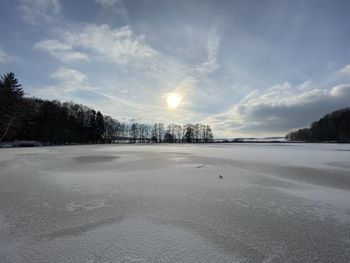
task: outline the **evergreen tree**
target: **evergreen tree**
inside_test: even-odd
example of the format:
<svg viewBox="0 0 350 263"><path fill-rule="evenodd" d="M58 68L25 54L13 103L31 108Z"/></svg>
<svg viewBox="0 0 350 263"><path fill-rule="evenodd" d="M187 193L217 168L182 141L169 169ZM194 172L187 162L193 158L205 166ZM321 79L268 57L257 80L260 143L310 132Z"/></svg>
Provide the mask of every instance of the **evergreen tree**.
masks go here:
<svg viewBox="0 0 350 263"><path fill-rule="evenodd" d="M15 139L16 135L20 129L21 119L23 112L23 91L21 85L16 78L14 73L10 72L1 76L0 83L0 141Z"/></svg>

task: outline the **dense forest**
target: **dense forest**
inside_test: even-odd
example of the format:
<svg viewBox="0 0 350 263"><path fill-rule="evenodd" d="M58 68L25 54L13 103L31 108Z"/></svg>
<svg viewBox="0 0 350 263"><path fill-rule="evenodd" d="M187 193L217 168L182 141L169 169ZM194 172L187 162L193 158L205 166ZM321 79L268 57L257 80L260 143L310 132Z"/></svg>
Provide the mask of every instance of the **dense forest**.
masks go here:
<svg viewBox="0 0 350 263"><path fill-rule="evenodd" d="M159 143L207 143L213 141L213 135L211 129L208 125L196 124L179 125L175 124L164 125L163 123L148 124L136 123L123 123L109 116L105 116L100 112L86 106L70 102L62 102L55 100L52 101L25 97L22 87L13 73L7 73L2 76L0 80L0 142L25 141L35 141L47 144L99 143L127 142L134 143L144 143L148 142Z"/></svg>
<svg viewBox="0 0 350 263"><path fill-rule="evenodd" d="M333 112L324 116L320 120L313 123L310 128L305 128L290 132L286 136L287 139L291 141L321 142L324 141L350 142L350 108L345 108Z"/></svg>

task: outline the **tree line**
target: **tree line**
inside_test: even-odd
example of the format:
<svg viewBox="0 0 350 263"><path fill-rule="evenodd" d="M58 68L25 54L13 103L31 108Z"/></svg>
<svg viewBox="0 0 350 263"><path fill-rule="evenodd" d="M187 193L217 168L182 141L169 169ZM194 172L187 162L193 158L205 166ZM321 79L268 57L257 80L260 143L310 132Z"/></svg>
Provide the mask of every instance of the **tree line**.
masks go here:
<svg viewBox="0 0 350 263"><path fill-rule="evenodd" d="M206 143L213 142L213 134L209 125L195 124L189 124L183 125L173 124L165 125L161 123L150 124L121 122L89 107L71 102L62 102L55 100L51 101L37 98L29 98L24 96L23 88L16 78L13 72L2 75L0 81L0 142L9 142L17 140L36 141L52 144L95 143L108 143L119 142L142 143Z"/></svg>
<svg viewBox="0 0 350 263"><path fill-rule="evenodd" d="M324 116L319 121L313 122L309 128L305 128L290 132L286 136L287 139L293 141L319 142L326 141L350 142L350 108L345 108L333 112Z"/></svg>

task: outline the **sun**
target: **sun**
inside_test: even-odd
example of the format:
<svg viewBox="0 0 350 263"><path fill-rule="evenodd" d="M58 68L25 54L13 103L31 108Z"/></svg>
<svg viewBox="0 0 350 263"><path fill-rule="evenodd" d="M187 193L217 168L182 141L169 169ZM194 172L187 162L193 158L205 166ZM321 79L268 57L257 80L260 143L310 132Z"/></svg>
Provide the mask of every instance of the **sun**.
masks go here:
<svg viewBox="0 0 350 263"><path fill-rule="evenodd" d="M181 101L181 97L178 95L174 93L171 93L167 95L167 104L170 109L176 109L179 105Z"/></svg>

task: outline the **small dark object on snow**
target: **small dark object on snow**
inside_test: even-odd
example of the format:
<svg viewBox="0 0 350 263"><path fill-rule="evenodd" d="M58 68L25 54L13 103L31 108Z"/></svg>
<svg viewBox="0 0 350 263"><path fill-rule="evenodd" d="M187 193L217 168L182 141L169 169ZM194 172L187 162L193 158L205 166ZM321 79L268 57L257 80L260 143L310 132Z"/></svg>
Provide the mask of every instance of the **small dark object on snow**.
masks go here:
<svg viewBox="0 0 350 263"><path fill-rule="evenodd" d="M218 178L223 179L223 176L221 175L218 176L220 177Z"/></svg>

